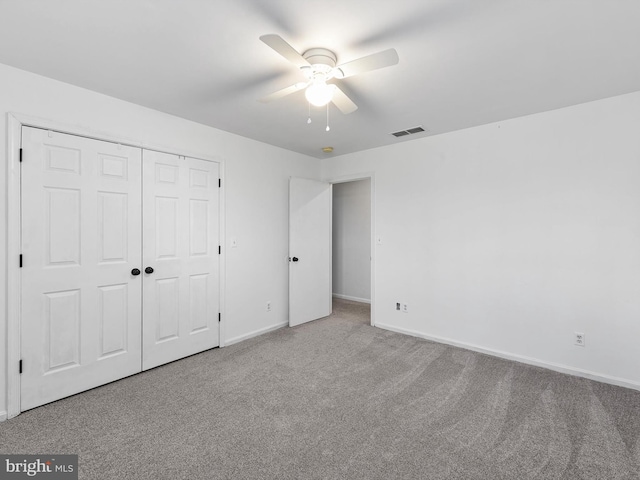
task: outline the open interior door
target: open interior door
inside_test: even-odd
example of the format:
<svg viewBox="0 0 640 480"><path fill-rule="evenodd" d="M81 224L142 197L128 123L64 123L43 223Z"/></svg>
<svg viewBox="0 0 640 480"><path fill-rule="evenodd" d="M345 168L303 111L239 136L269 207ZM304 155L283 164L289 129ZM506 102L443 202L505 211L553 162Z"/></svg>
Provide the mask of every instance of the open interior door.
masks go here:
<svg viewBox="0 0 640 480"><path fill-rule="evenodd" d="M332 308L332 184L298 178L290 178L289 245L289 326L293 326L330 315Z"/></svg>

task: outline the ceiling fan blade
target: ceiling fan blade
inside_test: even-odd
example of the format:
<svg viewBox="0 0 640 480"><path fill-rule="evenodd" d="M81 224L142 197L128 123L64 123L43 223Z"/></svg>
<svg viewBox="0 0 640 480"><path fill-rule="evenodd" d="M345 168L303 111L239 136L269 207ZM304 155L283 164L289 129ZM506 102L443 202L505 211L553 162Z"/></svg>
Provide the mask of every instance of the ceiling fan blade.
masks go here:
<svg viewBox="0 0 640 480"><path fill-rule="evenodd" d="M369 55L338 66L335 70L336 74L335 73L336 78L343 78L393 65L397 64L400 61L398 55L395 49L389 49L384 51Z"/></svg>
<svg viewBox="0 0 640 480"><path fill-rule="evenodd" d="M305 88L309 84L304 82L300 82L295 84L275 92L260 99L259 101L263 103L267 103L271 101L276 100L296 92Z"/></svg>
<svg viewBox="0 0 640 480"><path fill-rule="evenodd" d="M279 35L273 34L269 34L258 37L262 41L286 59L298 67L309 66L309 62L284 40Z"/></svg>
<svg viewBox="0 0 640 480"><path fill-rule="evenodd" d="M335 86L334 95L333 93L332 101L343 114L348 114L354 112L358 107L339 87Z"/></svg>

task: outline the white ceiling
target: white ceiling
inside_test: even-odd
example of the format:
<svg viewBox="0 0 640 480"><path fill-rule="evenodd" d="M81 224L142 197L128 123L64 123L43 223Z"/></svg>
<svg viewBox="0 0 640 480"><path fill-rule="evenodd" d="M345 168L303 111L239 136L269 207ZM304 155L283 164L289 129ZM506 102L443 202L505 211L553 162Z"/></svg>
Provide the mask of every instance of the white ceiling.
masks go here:
<svg viewBox="0 0 640 480"><path fill-rule="evenodd" d="M0 0L0 62L294 151L322 158L321 146L333 146L337 155L418 138L426 134L397 139L388 133L422 124L432 135L640 90L640 0L102 0ZM256 99L302 80L299 71L258 39L259 35L277 33L300 52L316 46L334 50L340 63L393 47L401 57L398 65L343 80L339 85L360 107L354 114L342 115L334 106L330 109L331 132L325 132L326 109L312 110L313 124L306 125L308 105L302 92L265 105Z"/></svg>

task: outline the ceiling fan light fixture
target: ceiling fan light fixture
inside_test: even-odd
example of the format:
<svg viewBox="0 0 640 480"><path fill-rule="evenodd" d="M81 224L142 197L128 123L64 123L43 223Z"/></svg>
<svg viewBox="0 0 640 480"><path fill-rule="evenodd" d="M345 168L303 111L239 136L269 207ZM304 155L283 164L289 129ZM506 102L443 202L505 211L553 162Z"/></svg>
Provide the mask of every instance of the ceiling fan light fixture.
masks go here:
<svg viewBox="0 0 640 480"><path fill-rule="evenodd" d="M395 65L400 61L396 50L392 48L372 54L338 65L336 53L324 48L312 48L301 54L277 34L260 35L260 40L274 51L297 67L306 79L307 83L301 82L282 89L259 100L264 103L284 97L305 88L305 95L310 105L321 107L332 101L338 110L344 114L349 114L357 110L357 106L337 85L326 85L334 78L341 79Z"/></svg>
<svg viewBox="0 0 640 480"><path fill-rule="evenodd" d="M327 105L332 99L335 89L335 85L328 85L323 81L321 82L314 82L306 89L305 94L306 99L313 105L319 107Z"/></svg>

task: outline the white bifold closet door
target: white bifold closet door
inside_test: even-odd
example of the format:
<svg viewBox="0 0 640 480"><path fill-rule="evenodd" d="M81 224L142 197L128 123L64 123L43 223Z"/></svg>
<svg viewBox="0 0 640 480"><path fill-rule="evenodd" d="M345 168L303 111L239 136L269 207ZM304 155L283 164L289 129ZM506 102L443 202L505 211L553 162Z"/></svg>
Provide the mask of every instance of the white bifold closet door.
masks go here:
<svg viewBox="0 0 640 480"><path fill-rule="evenodd" d="M219 221L218 164L211 162L145 150L143 154L143 265L143 369L151 368L219 345Z"/></svg>
<svg viewBox="0 0 640 480"><path fill-rule="evenodd" d="M140 371L141 367L141 276L130 275L132 268L141 265L141 149L33 128L23 127L22 196L22 242L21 357L24 365L21 380L21 411L71 395Z"/></svg>
<svg viewBox="0 0 640 480"><path fill-rule="evenodd" d="M24 126L22 144L22 252L23 258L21 312L21 410L26 410L219 345L219 213L218 164Z"/></svg>

